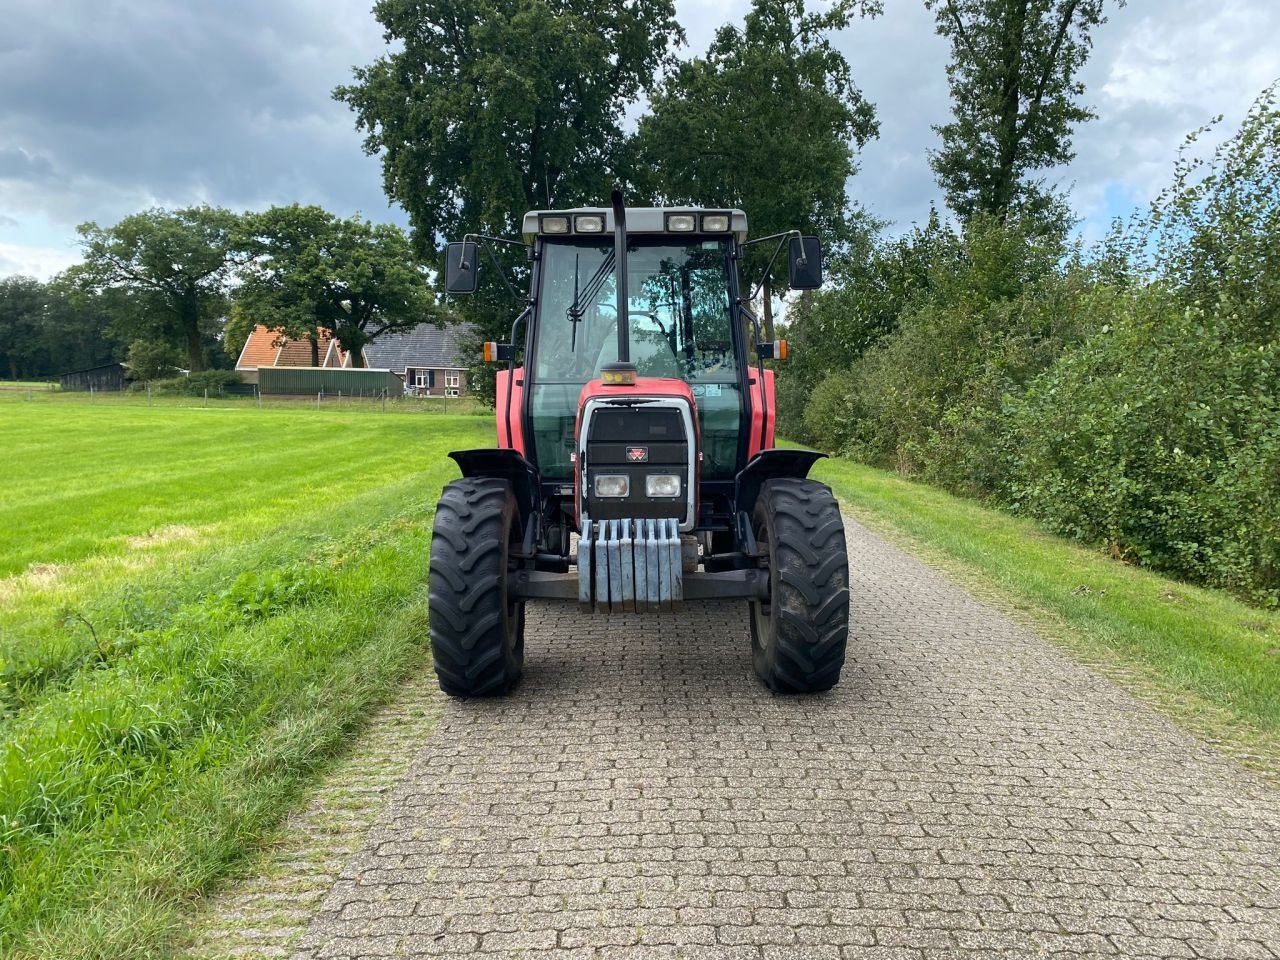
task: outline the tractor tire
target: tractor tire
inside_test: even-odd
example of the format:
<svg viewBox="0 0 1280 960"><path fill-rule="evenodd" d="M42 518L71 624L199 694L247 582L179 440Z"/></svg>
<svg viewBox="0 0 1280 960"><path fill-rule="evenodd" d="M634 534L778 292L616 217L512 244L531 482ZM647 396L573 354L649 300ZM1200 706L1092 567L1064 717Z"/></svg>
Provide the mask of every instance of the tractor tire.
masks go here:
<svg viewBox="0 0 1280 960"><path fill-rule="evenodd" d="M429 623L432 655L440 687L448 695L463 697L501 696L511 691L521 678L524 649L524 603L508 600L508 579L512 570L511 547L521 542L519 511L509 483L503 479L460 479L446 485L438 502L434 520L429 568Z"/></svg>
<svg viewBox="0 0 1280 960"><path fill-rule="evenodd" d="M767 553L770 575L770 600L750 603L753 666L758 676L776 693L810 693L828 690L837 683L845 660L849 617L848 563L843 519L836 500L828 487L808 479L780 478L764 482L753 514L753 529L759 546Z"/></svg>

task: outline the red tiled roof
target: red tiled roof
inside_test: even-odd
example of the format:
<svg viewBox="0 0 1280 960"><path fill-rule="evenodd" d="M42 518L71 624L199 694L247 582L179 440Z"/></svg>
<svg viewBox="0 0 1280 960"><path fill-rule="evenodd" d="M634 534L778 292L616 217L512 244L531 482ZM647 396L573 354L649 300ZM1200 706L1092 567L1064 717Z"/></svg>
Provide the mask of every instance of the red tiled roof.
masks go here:
<svg viewBox="0 0 1280 960"><path fill-rule="evenodd" d="M282 332L257 325L252 332L237 364L237 369L256 369L262 367L311 367L313 363L312 344L309 338L292 339L284 336ZM318 327L318 351L320 366L343 366L346 359L346 352L337 347L330 353L331 331Z"/></svg>
<svg viewBox="0 0 1280 960"><path fill-rule="evenodd" d="M312 344L310 338L286 341L275 364L281 367L309 367L313 366ZM318 350L320 363L323 364L328 345L329 336L328 332L322 330L319 335Z"/></svg>
<svg viewBox="0 0 1280 960"><path fill-rule="evenodd" d="M273 366L280 351L279 343L283 339L281 334L262 325L256 325L247 340L237 364L237 369L254 369L266 366Z"/></svg>

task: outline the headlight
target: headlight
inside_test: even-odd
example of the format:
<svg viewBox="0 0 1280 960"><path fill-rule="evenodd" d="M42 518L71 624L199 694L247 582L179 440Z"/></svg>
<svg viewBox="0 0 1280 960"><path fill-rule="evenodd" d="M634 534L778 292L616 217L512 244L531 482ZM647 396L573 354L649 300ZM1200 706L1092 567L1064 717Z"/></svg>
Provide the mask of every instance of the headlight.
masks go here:
<svg viewBox="0 0 1280 960"><path fill-rule="evenodd" d="M577 216L574 220L575 231L578 233L602 233L604 230L604 218L600 216Z"/></svg>
<svg viewBox="0 0 1280 960"><path fill-rule="evenodd" d="M566 216L543 216L540 220L540 229L544 234L569 234L569 218Z"/></svg>
<svg viewBox="0 0 1280 960"><path fill-rule="evenodd" d="M594 492L597 497L606 498L623 498L629 496L629 477L625 475L599 475L594 478Z"/></svg>
<svg viewBox="0 0 1280 960"><path fill-rule="evenodd" d="M730 227L730 219L728 215L722 214L715 214L702 216L702 230L705 232L727 232Z"/></svg>
<svg viewBox="0 0 1280 960"><path fill-rule="evenodd" d="M666 219L666 226L668 231L675 232L694 232L696 229L696 217L692 215L682 214L669 214Z"/></svg>
<svg viewBox="0 0 1280 960"><path fill-rule="evenodd" d="M680 495L681 489L681 481L678 475L664 475L656 474L646 476L645 486L647 497L676 497Z"/></svg>

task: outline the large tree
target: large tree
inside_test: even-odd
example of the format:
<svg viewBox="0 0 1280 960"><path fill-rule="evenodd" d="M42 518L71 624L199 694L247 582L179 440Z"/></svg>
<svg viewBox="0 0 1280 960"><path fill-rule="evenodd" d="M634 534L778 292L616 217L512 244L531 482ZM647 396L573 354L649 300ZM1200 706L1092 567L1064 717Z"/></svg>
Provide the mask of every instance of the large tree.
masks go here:
<svg viewBox="0 0 1280 960"><path fill-rule="evenodd" d="M238 223L237 215L225 209L201 206L172 211L152 210L128 216L112 227L103 228L92 222L78 226L85 260L68 271L68 278L86 292L99 293L113 289L130 300L134 313L121 319L119 332L130 339L158 339L174 343L185 353L191 372L207 369L209 346L226 309L228 284L237 256L232 239Z"/></svg>
<svg viewBox="0 0 1280 960"><path fill-rule="evenodd" d="M850 207L845 185L856 170L856 152L877 133L874 107L865 100L853 80L847 60L829 41L830 32L846 27L855 16L879 13L879 3L844 0L810 13L802 0L755 0L742 26L722 26L704 57L683 63L668 77L652 100L652 114L641 118L637 146L637 180L668 202L744 208L754 235L763 236L794 228L820 236L829 244L839 244L850 237ZM772 339L771 292L767 277L764 298L766 338ZM770 251L757 251L747 272L759 277Z"/></svg>
<svg viewBox="0 0 1280 960"><path fill-rule="evenodd" d="M519 218L527 209L605 202L625 139L621 126L624 108L652 86L656 72L683 37L671 0L379 0L373 10L394 50L355 72L355 83L336 89L335 96L353 108L369 154L381 154L386 194L409 212L417 248L438 267L442 242L472 232L512 236L519 231ZM460 308L487 335L504 339L513 317L512 305L500 284L489 284ZM521 269L524 260L513 256L511 266Z"/></svg>
<svg viewBox="0 0 1280 960"><path fill-rule="evenodd" d="M46 287L33 277L13 276L0 279L0 374L15 380L33 376L41 365L42 348L41 323L46 304Z"/></svg>
<svg viewBox="0 0 1280 960"><path fill-rule="evenodd" d="M1077 78L1092 49L1091 31L1105 21L1106 0L925 0L925 6L936 14L938 33L950 41L953 56L947 70L954 114L953 121L935 128L944 145L931 153L931 164L953 210L964 220L980 212L1003 220L1012 213L1047 219L1061 226L1062 213L1039 173L1073 160L1072 129L1095 115L1079 101L1085 89Z"/></svg>
<svg viewBox="0 0 1280 960"><path fill-rule="evenodd" d="M123 346L112 331L117 312L114 293L88 296L73 288L60 276L45 284L28 277L17 276L0 279L0 375L16 378L41 378L111 362L123 356Z"/></svg>
<svg viewBox="0 0 1280 960"><path fill-rule="evenodd" d="M294 337L311 337L314 363L319 364L317 330L327 329L352 358L353 366L364 366L363 352L366 345L385 333L408 329L423 322L443 319L431 290L430 279L405 233L396 225L371 223L359 217L342 219L318 207L293 205L245 215L238 243L249 257L237 296L238 304L254 321Z"/></svg>

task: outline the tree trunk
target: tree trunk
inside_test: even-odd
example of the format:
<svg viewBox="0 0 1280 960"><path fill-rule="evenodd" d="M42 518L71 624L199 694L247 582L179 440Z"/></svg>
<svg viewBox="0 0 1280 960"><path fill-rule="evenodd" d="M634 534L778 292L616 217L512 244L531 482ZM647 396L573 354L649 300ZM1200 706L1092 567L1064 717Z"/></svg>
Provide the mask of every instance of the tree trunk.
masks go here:
<svg viewBox="0 0 1280 960"><path fill-rule="evenodd" d="M206 363L203 344L199 324L199 305L195 292L191 291L184 297L181 307L181 315L183 330L186 339L189 358L189 372L200 372L206 369Z"/></svg>
<svg viewBox="0 0 1280 960"><path fill-rule="evenodd" d="M312 367L320 367L318 334L313 330L309 335L311 353Z"/></svg>
<svg viewBox="0 0 1280 960"><path fill-rule="evenodd" d="M1028 0L1016 0L1009 7L1009 20L1006 25L1002 55L1005 73L1003 88L1001 92L996 182L993 186L991 212L1002 221L1006 219L1014 198L1017 174L1016 165L1021 144L1018 141L1018 124L1024 66L1023 56L1028 9Z"/></svg>
<svg viewBox="0 0 1280 960"><path fill-rule="evenodd" d="M351 360L351 368L364 368L366 364L364 358L362 345L353 346L348 352Z"/></svg>
<svg viewBox="0 0 1280 960"><path fill-rule="evenodd" d="M774 341L774 325L772 299L772 287L767 277L762 286L762 313L763 339L766 343Z"/></svg>

